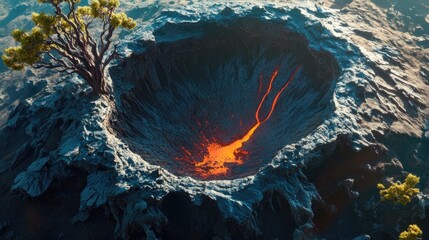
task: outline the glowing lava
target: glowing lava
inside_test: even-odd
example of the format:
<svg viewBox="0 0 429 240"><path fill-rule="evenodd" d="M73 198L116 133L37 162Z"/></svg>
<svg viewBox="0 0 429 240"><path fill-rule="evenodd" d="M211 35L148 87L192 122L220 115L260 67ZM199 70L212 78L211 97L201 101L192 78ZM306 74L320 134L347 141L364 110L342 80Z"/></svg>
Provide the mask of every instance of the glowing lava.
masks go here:
<svg viewBox="0 0 429 240"><path fill-rule="evenodd" d="M206 145L207 154L204 155L203 161L198 162L194 162L194 165L198 174L204 178L217 175L225 175L229 169L227 165L230 164L243 164L243 157L247 155L248 152L241 150L243 143L247 142L251 137L259 126L265 122L271 117L279 98L284 90L285 90L294 78L296 74L300 69L302 65L298 65L294 70L287 81L277 93L274 98L267 116L261 120L260 116L260 111L266 99L271 92L274 80L276 79L279 69L277 68L272 75L268 87L259 104L255 114L256 124L241 138L228 145L223 146L215 142ZM184 149L187 156L192 156L190 152ZM261 85L262 75L259 86L258 95L261 90Z"/></svg>

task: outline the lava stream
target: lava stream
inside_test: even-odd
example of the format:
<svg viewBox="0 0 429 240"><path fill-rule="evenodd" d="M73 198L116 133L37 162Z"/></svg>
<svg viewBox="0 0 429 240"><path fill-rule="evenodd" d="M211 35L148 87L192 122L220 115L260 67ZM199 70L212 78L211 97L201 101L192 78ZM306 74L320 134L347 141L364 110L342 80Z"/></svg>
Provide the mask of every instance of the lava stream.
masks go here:
<svg viewBox="0 0 429 240"><path fill-rule="evenodd" d="M298 65L294 70L287 81L275 96L270 109L266 117L261 120L260 116L260 111L266 99L271 92L273 85L273 83L278 74L279 68L274 71L271 77L268 87L259 104L255 114L256 124L241 138L228 145L223 146L215 142L208 144L206 148L208 153L204 156L203 161L194 163L197 173L204 178L215 175L224 175L228 172L228 168L227 164L242 164L243 162L242 157L249 153L240 149L244 143L248 141L259 126L265 122L271 117L279 98L282 93L288 86L294 78L296 74L300 69L302 65ZM261 85L258 90L258 93L261 89Z"/></svg>

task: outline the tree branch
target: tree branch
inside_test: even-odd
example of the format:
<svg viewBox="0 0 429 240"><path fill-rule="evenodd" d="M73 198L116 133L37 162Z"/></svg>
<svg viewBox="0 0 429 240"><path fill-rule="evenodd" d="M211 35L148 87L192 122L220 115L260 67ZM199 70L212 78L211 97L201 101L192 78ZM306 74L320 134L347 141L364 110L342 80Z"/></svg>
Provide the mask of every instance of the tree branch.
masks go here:
<svg viewBox="0 0 429 240"><path fill-rule="evenodd" d="M105 69L111 61L117 57L118 57L118 56L117 48L118 44L115 44L114 47L113 51L109 57L103 62L103 68L102 68L104 72Z"/></svg>
<svg viewBox="0 0 429 240"><path fill-rule="evenodd" d="M103 56L105 55L107 51L110 47L111 43L111 38L113 35L113 33L115 29L113 26L109 26L108 34L105 39L106 39L106 43L104 45L103 49L101 49L100 55Z"/></svg>
<svg viewBox="0 0 429 240"><path fill-rule="evenodd" d="M73 29L76 35L76 40L77 44L80 48L86 59L90 60L93 58L88 54L85 42L82 38L83 34L76 24L70 20L67 16L65 16L60 7L58 3L51 2L52 4L55 8L55 13L68 23Z"/></svg>

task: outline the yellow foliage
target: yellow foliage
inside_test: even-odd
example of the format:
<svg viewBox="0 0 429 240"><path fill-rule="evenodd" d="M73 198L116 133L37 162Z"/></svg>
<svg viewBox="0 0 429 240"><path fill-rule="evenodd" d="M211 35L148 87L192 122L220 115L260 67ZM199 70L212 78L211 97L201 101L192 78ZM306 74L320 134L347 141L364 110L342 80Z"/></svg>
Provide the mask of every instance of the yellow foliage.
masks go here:
<svg viewBox="0 0 429 240"><path fill-rule="evenodd" d="M132 29L136 27L136 22L132 19L128 17L127 16L126 14L122 13L114 13L111 18L110 23L113 27L122 27L128 29Z"/></svg>
<svg viewBox="0 0 429 240"><path fill-rule="evenodd" d="M416 195L419 191L419 189L414 187L419 183L420 179L420 178L412 174L408 174L408 175L405 180L404 183L396 183L392 184L389 188L386 188L383 184L379 183L376 187L380 190L381 201L389 200L405 205L411 202L411 198Z"/></svg>
<svg viewBox="0 0 429 240"><path fill-rule="evenodd" d="M29 33L19 29L12 30L12 36L20 45L5 49L2 59L7 66L14 70L22 70L25 66L34 64L41 60L42 54L58 47L50 39L55 39L55 34L63 34L74 35L76 39L78 35L87 37L86 32L88 26L86 21L91 22L97 18L109 24L114 29L119 27L127 29L132 29L136 27L136 22L124 13L115 13L116 8L120 5L119 0L92 0L89 6L81 6L77 7L75 14L64 15L56 14L51 15L44 13L32 13L32 19L35 26ZM37 0L37 2L51 4L61 9L61 3L69 3L78 4L81 0ZM69 44L74 46L74 41ZM80 34L75 32L80 30ZM71 41L69 36L68 40Z"/></svg>
<svg viewBox="0 0 429 240"><path fill-rule="evenodd" d="M422 238L423 231L422 233L422 231L417 225L413 224L411 225L409 225L406 231L403 231L399 236L399 240L417 240Z"/></svg>
<svg viewBox="0 0 429 240"><path fill-rule="evenodd" d="M78 7L78 14L84 16L91 16L92 10L91 12L91 7L87 6L82 6L84 7Z"/></svg>
<svg viewBox="0 0 429 240"><path fill-rule="evenodd" d="M91 10L91 14L93 17L104 18L102 19L109 18L110 18L111 13L118 7L119 7L120 3L119 0L93 0L90 5Z"/></svg>
<svg viewBox="0 0 429 240"><path fill-rule="evenodd" d="M17 29L12 32L13 37L22 44L21 46L6 48L2 59L6 66L7 66L14 70L21 70L27 65L31 65L35 63L40 60L40 52L44 52L49 51L50 47L46 45L45 41L47 37L39 27L34 27L30 33L26 33L22 31Z"/></svg>
<svg viewBox="0 0 429 240"><path fill-rule="evenodd" d="M33 13L32 15L32 19L36 26L43 30L43 32L47 35L51 35L53 32L53 28L57 21L58 21L55 16L48 15L42 12L40 14L36 13Z"/></svg>

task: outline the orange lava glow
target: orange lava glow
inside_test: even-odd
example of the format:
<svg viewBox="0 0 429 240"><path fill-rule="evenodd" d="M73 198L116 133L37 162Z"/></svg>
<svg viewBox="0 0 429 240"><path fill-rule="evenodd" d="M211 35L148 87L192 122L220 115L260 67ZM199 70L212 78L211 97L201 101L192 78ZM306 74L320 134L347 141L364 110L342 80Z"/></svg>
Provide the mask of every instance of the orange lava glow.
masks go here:
<svg viewBox="0 0 429 240"><path fill-rule="evenodd" d="M207 152L204 156L203 160L198 162L193 163L196 171L201 177L206 178L211 176L224 175L229 171L228 165L233 164L243 164L243 157L249 153L241 149L244 143L248 141L259 127L271 117L279 98L283 92L288 86L294 78L297 72L300 70L301 66L299 65L293 71L288 80L276 94L271 105L268 113L266 117L261 119L260 115L260 111L270 93L271 93L273 87L273 83L277 76L279 71L279 67L274 71L271 77L267 88L256 110L255 115L256 122L253 126L242 138L235 141L228 145L223 146L216 142L205 144ZM186 149L182 148L187 156L192 156L192 154ZM261 76L258 93L262 90L262 76Z"/></svg>

